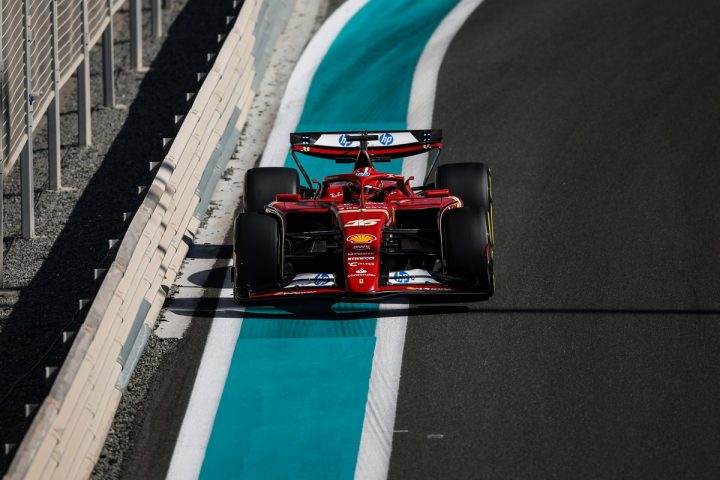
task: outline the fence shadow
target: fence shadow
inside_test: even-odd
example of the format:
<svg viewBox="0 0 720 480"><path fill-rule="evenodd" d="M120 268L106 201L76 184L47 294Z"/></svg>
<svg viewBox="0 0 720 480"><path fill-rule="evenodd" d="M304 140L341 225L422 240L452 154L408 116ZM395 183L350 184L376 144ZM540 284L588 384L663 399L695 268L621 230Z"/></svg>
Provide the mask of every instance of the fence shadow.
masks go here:
<svg viewBox="0 0 720 480"><path fill-rule="evenodd" d="M137 186L149 183L148 164L152 161L160 161L163 155L161 137L174 135L173 115L187 112L186 93L198 91L196 72L208 71L205 54L218 51L216 34L228 32L225 16L232 13L232 1L189 0L168 31L165 41L140 84L136 97L128 107L128 115L98 169L88 183L39 271L22 291L0 335L0 363L3 367L0 383L0 441L20 443L28 422L23 413L25 403L41 403L51 384L42 375L43 366L60 366L68 350L60 340L63 330L76 329L79 323L78 299L94 297L96 286L92 269L109 264L107 240L121 237L128 223L122 221L124 212L134 212L139 204ZM109 128L93 119L93 131ZM127 74L128 65L117 65L116 70L125 69ZM145 45L152 45L146 32ZM96 105L102 101L101 97L92 99Z"/></svg>

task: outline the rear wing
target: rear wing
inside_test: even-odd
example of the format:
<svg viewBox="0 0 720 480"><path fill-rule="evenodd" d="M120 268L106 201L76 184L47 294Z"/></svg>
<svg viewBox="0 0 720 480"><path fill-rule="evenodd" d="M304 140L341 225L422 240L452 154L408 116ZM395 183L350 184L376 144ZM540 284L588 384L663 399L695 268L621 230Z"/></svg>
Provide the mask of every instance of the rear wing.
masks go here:
<svg viewBox="0 0 720 480"><path fill-rule="evenodd" d="M290 134L291 152L298 152L315 157L330 159L340 162L344 162L359 155L361 150L366 150L371 157L401 158L424 153L432 149L442 149L442 129L433 130L400 130L341 132L298 132Z"/></svg>

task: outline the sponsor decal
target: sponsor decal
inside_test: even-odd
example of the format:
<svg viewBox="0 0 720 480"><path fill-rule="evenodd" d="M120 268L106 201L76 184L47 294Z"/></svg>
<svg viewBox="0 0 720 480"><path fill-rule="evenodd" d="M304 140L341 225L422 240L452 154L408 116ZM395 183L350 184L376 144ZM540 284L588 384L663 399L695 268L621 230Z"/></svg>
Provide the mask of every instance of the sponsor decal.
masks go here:
<svg viewBox="0 0 720 480"><path fill-rule="evenodd" d="M381 221L378 219L360 219L356 220L352 220L348 222L343 226L345 227L354 227L373 226L379 223Z"/></svg>
<svg viewBox="0 0 720 480"><path fill-rule="evenodd" d="M352 267L361 266L375 266L375 262L356 262L352 261L354 262L349 262L348 265Z"/></svg>
<svg viewBox="0 0 720 480"><path fill-rule="evenodd" d="M363 169L356 170L354 174L359 177L365 177L370 176L370 170L368 167L364 167Z"/></svg>
<svg viewBox="0 0 720 480"><path fill-rule="evenodd" d="M433 278L431 273L426 270L420 269L411 269L409 270L389 271L389 285L402 285L404 286L410 284L440 284L437 280Z"/></svg>
<svg viewBox="0 0 720 480"><path fill-rule="evenodd" d="M372 273L370 273L366 270L363 268L358 268L354 273L347 275L348 278L363 277L376 277L376 274Z"/></svg>
<svg viewBox="0 0 720 480"><path fill-rule="evenodd" d="M344 147L348 147L353 143L347 139L347 135L346 134L342 134L338 139L339 144Z"/></svg>
<svg viewBox="0 0 720 480"><path fill-rule="evenodd" d="M371 211L372 210L379 211L389 216L385 203L381 202L373 202L367 201L364 208L360 208L358 204L340 204L335 207L342 213Z"/></svg>
<svg viewBox="0 0 720 480"><path fill-rule="evenodd" d="M338 198L343 196L343 193L341 192L333 192L329 194L330 199L331 198Z"/></svg>
<svg viewBox="0 0 720 480"><path fill-rule="evenodd" d="M396 271L398 272L394 272L393 277L394 280L399 283L409 283L410 281L410 276L407 272L403 271Z"/></svg>
<svg viewBox="0 0 720 480"><path fill-rule="evenodd" d="M331 273L312 273L308 272L306 273L302 273L295 275L291 282L284 286L285 289L310 288L319 287L335 286L335 276Z"/></svg>
<svg viewBox="0 0 720 480"><path fill-rule="evenodd" d="M359 261L366 260L372 260L373 262L377 258L373 255L368 255L367 252L351 252L353 251L347 253L351 260Z"/></svg>
<svg viewBox="0 0 720 480"><path fill-rule="evenodd" d="M444 287L425 287L410 286L406 287L407 290L426 291L453 291L453 289L452 288Z"/></svg>
<svg viewBox="0 0 720 480"><path fill-rule="evenodd" d="M364 279L360 278L362 279L359 279L359 284L362 284L360 285L364 284Z"/></svg>
<svg viewBox="0 0 720 480"><path fill-rule="evenodd" d="M362 245L354 245L353 244L352 249L358 251L362 251L371 250L371 249L370 245L364 244L360 244Z"/></svg>
<svg viewBox="0 0 720 480"><path fill-rule="evenodd" d="M379 142L383 145L385 146L393 144L394 138L390 133L383 133L379 138Z"/></svg>
<svg viewBox="0 0 720 480"><path fill-rule="evenodd" d="M347 237L347 241L354 244L367 244L373 242L378 239L374 235L368 234L355 234Z"/></svg>
<svg viewBox="0 0 720 480"><path fill-rule="evenodd" d="M322 286L326 285L331 282L330 281L330 277L328 274L324 273L320 273L315 276L314 280L314 284L317 286Z"/></svg>

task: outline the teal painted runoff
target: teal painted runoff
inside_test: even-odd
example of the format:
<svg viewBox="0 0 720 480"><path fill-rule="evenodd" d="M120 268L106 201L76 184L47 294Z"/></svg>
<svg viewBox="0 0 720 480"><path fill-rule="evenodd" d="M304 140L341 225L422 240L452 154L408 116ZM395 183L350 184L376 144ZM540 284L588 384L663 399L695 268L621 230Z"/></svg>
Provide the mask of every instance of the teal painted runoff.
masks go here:
<svg viewBox="0 0 720 480"><path fill-rule="evenodd" d="M200 478L290 479L353 478L363 422L374 349L377 305L356 306L314 303L285 309L247 309L203 464ZM371 0L347 24L335 40L314 76L297 131L384 129L405 129L409 97L414 73L419 57L438 24L459 0ZM320 179L329 174L347 171L348 165L336 165L331 161L309 159L304 163L312 178ZM401 160L382 165L384 170L401 172ZM295 166L288 156L286 166Z"/></svg>
<svg viewBox="0 0 720 480"><path fill-rule="evenodd" d="M371 373L367 358L372 358L374 342L372 337L337 337L331 340L324 338L305 338L300 341L294 338L241 340L236 349L201 474L201 478L295 479L299 478L330 479L353 478L357 449L348 447L357 444L357 430L347 426L362 425L367 392L367 379ZM343 428L338 428L338 419L342 419Z"/></svg>

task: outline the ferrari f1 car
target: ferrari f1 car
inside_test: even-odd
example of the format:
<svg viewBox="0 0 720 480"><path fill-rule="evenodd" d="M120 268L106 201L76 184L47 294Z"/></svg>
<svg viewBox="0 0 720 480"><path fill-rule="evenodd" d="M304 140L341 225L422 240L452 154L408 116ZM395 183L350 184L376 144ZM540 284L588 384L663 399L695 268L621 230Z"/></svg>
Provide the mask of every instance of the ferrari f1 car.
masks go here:
<svg viewBox="0 0 720 480"><path fill-rule="evenodd" d="M413 302L471 301L487 299L493 295L495 286L493 271L493 221L490 171L483 163L455 163L436 166L442 147L442 130L412 130L408 131L294 133L290 134L291 152L298 168L252 168L245 174L244 211L235 220L233 258L234 297L241 304L308 298L320 298L363 302L393 297L412 297ZM411 186L409 177L377 171L374 164L424 153L432 153L433 159L423 186ZM327 177L321 182L310 179L300 160L299 154L354 165L351 172ZM308 185L300 185L298 170ZM434 182L427 183L434 170Z"/></svg>

